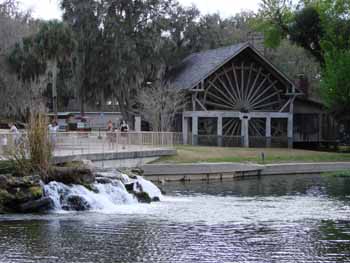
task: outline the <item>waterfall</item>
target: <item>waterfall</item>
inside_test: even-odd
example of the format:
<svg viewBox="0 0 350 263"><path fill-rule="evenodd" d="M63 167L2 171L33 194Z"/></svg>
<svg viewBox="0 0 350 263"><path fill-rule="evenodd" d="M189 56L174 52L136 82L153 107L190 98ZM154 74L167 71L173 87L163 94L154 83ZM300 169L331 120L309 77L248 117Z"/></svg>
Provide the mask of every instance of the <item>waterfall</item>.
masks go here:
<svg viewBox="0 0 350 263"><path fill-rule="evenodd" d="M139 184L141 191L148 193L148 194L152 199L158 197L161 201L162 194L160 189L150 181L144 179L143 177L137 176L136 182L138 183L134 184L134 191L137 191L137 189L135 189Z"/></svg>
<svg viewBox="0 0 350 263"><path fill-rule="evenodd" d="M148 194L151 199L158 198L160 201L162 197L161 191L153 183L138 176L133 179L124 174L113 172L105 173L99 173L100 176L105 179L104 183L96 182L88 187L80 185L67 185L57 182L51 182L45 185L44 188L45 196L50 197L53 201L55 211L113 211L122 205L130 205L137 204L138 200L133 194L128 192L125 185L129 184L133 185L133 192L144 192Z"/></svg>

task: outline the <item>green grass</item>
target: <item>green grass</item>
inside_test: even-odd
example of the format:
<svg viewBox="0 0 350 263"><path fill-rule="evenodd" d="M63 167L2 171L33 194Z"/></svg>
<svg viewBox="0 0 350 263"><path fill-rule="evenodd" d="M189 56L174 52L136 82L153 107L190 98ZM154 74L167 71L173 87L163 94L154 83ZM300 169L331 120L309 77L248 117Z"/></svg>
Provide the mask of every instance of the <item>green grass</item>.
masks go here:
<svg viewBox="0 0 350 263"><path fill-rule="evenodd" d="M211 147L189 146L179 146L177 149L177 155L168 157L163 157L156 163L188 163L209 162L213 163L224 162L244 162L263 163L262 158L262 152L265 156L265 163L275 163L298 162L327 162L350 161L350 153L323 152L303 150L285 149L265 149L243 148L233 148Z"/></svg>
<svg viewBox="0 0 350 263"><path fill-rule="evenodd" d="M344 171L340 171L325 173L322 175L326 176L341 177L350 177L350 170L346 170Z"/></svg>

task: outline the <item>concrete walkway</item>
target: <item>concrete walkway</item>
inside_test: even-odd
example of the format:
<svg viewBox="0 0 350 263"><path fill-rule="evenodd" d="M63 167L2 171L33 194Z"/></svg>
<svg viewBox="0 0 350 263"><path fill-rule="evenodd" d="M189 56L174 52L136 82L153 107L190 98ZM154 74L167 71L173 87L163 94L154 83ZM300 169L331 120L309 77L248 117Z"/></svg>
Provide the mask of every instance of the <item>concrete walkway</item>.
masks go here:
<svg viewBox="0 0 350 263"><path fill-rule="evenodd" d="M60 154L54 154L54 162L58 163L59 162L66 162L74 160L90 160L95 162L98 161L121 160L130 159L138 159L154 157L169 156L176 154L176 150L172 148L163 148L141 147L133 147L127 146L125 149L116 151L111 150L105 151L96 151L82 152L76 151L70 152L72 151L67 151L64 153L60 152Z"/></svg>
<svg viewBox="0 0 350 263"><path fill-rule="evenodd" d="M317 173L336 172L341 171L350 170L350 162L322 162L320 163L295 163L277 164L273 164L265 165L263 170L261 171L261 175L273 175L304 174Z"/></svg>
<svg viewBox="0 0 350 263"><path fill-rule="evenodd" d="M264 169L264 166L254 164L232 163L197 163L193 164L152 164L143 166L144 175L173 175L202 174L225 173L239 172L243 172L260 171Z"/></svg>
<svg viewBox="0 0 350 263"><path fill-rule="evenodd" d="M152 164L143 166L144 176L148 179L154 181L180 181L203 180L225 179L245 176L252 175L259 175L264 168L263 166L254 164L232 163L198 163L194 164Z"/></svg>
<svg viewBox="0 0 350 263"><path fill-rule="evenodd" d="M350 170L350 162L327 162L323 163L297 163L275 164L261 165L245 163L206 163L184 164L160 164L144 165L142 168L144 172L144 176L150 180L159 182L166 181L180 181L203 180L228 179L250 176L278 175L315 174L327 172L335 172L339 171Z"/></svg>

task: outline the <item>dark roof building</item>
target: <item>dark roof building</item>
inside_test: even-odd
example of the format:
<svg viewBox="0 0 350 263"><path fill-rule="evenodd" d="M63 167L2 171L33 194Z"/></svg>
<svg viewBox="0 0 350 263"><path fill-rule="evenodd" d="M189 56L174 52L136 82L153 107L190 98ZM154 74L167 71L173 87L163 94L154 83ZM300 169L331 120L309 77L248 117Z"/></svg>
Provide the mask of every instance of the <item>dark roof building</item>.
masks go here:
<svg viewBox="0 0 350 263"><path fill-rule="evenodd" d="M292 81L251 45L247 42L234 45L192 54L186 58L176 67L172 70L168 79L174 88L184 90L188 95L189 100L183 113L182 126L185 142L195 144L215 144L230 146L242 145L247 146L273 146L288 145L292 147L294 141L313 141L318 142L322 140L323 114L322 105L296 98L303 95ZM304 120L309 122L307 130L299 126L304 124ZM299 109L294 105L300 105Z"/></svg>

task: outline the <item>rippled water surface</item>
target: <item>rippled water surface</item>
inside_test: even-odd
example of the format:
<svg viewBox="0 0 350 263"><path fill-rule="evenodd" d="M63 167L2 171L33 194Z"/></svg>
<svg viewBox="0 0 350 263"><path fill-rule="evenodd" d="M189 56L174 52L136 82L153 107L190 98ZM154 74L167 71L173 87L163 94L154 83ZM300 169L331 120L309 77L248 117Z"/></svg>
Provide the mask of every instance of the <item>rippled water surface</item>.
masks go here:
<svg viewBox="0 0 350 263"><path fill-rule="evenodd" d="M350 262L350 178L341 178L310 175L306 176L278 176L230 182L178 184L168 184L164 188L168 195L163 202L146 205L137 204L121 206L116 210L99 213L81 213L17 216L0 216L0 262L145 262L307 262Z"/></svg>

